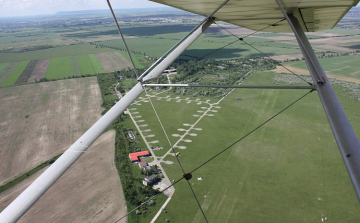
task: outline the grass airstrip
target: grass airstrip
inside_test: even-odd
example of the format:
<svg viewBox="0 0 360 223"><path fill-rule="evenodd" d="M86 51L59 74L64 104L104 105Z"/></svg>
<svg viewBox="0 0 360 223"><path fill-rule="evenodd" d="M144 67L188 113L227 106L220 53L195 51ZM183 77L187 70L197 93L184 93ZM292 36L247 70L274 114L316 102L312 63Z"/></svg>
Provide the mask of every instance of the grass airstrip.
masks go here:
<svg viewBox="0 0 360 223"><path fill-rule="evenodd" d="M209 222L319 222L326 218L334 222L355 222L359 219L358 202L348 176L316 92L311 93L274 119L223 153L200 168L195 169L220 152L300 97L307 93L307 90L257 90L239 89L234 91L218 104L213 116L206 116L194 126L202 131L190 131L184 139L191 139L191 143L183 141L178 144L186 147L186 149L174 149L182 154L179 157L185 172L192 172L193 178L189 181L193 188ZM158 95L165 98L152 97L155 107L172 143L177 140L171 134L184 134L177 129L189 129L197 118L193 116L205 104L187 103L185 99L178 103L174 100L166 100L166 95L172 98L181 97L168 91ZM176 192L166 208L157 221L164 222L167 218L172 222L206 222L196 203L188 184L183 180L175 185ZM160 145L168 150L169 146L149 105L145 98L130 107L143 122L137 123L148 125L142 129L151 129L146 134L154 134L148 141L158 139ZM360 110L359 100L350 99L339 87L335 87L340 99L357 133L360 134L360 118L356 111ZM162 164L171 181L182 178L182 172L174 156L169 155L163 159L174 164ZM272 83L275 73L257 72L242 84L255 85L268 85ZM189 96L192 101L197 99ZM192 137L190 133L197 133ZM157 152L159 156L165 154Z"/></svg>

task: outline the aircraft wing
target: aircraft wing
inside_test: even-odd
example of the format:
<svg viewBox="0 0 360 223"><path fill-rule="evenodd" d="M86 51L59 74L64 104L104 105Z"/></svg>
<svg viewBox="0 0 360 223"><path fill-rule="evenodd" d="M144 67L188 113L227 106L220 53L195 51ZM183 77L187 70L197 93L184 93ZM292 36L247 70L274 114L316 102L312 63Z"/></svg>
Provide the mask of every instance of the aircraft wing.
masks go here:
<svg viewBox="0 0 360 223"><path fill-rule="evenodd" d="M272 24L278 23L263 31L270 32L281 32L283 33L292 32L286 21L278 22L284 18L275 0L231 0L214 15L216 19L253 30L259 30ZM311 32L329 29L333 28L350 9L358 4L360 0L279 0L288 14L290 13L297 17L305 32ZM207 16L224 1L222 0L151 0L151 1L166 5L183 10L201 15Z"/></svg>

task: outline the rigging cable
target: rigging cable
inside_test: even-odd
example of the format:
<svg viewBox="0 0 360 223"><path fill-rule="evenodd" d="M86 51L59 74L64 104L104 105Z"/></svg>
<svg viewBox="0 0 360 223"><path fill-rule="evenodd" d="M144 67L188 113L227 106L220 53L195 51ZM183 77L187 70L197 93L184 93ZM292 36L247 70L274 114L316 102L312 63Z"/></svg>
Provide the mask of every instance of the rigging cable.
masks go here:
<svg viewBox="0 0 360 223"><path fill-rule="evenodd" d="M279 23L285 20L285 18L284 18L273 24L269 25L268 26L264 28L254 32L241 38L240 36L240 38L231 32L227 29L223 27L216 23L215 24L229 33L233 36L237 38L246 44L260 53L265 57L269 58L271 60L276 64L282 67L305 82L312 86L313 84L307 81L299 75L295 73L283 65L279 62L275 60L268 55L264 53L255 47L248 43L244 40L245 38L255 34L271 26L275 26Z"/></svg>
<svg viewBox="0 0 360 223"><path fill-rule="evenodd" d="M312 90L311 90L293 102L277 113L252 130L239 139L234 142L230 145L203 163L191 171L190 174L196 171L226 151L232 147L236 144L244 139L262 127L266 124L285 111L291 107L299 101L314 91ZM181 178L176 181L169 186L162 190L157 194L153 196L135 208L129 212L124 216L114 222L115 223L116 223L130 214L148 202L154 198L158 196L171 187L179 182L183 179L185 179L185 173Z"/></svg>
<svg viewBox="0 0 360 223"><path fill-rule="evenodd" d="M190 174L190 178L188 178L189 175L186 173L180 161L178 156L175 155L176 153L176 152L172 144L164 127L154 106L152 102L151 98L146 89L147 88L143 86L146 96L147 96L152 107L158 120L165 135L170 146L170 147L174 154L179 165L180 166L183 173L183 176L187 181L190 188L197 203L200 210L201 211L206 222L208 222L207 218L196 195L194 190L189 181L191 178L191 174Z"/></svg>
<svg viewBox="0 0 360 223"><path fill-rule="evenodd" d="M299 75L289 69L279 62L275 60L255 47L245 41L244 39L248 37L266 29L272 26L276 26L279 23L285 20L285 17L277 22L267 26L261 29L242 37L240 37L229 31L229 30L215 22L216 21L213 21L216 25L223 29L231 35L238 39L237 40L230 43L211 52L200 57L199 59L203 59L207 56L216 52L238 41L242 41L243 42L247 45L254 49L260 53L265 57L269 59L275 63L276 64L282 67L288 71L292 74L299 78L311 86L313 85L312 83L306 80Z"/></svg>
<svg viewBox="0 0 360 223"><path fill-rule="evenodd" d="M238 39L237 40L228 44L213 51L200 57L197 58L199 59L203 59L207 56L216 52L230 45L231 45L236 42L242 40L238 36L234 34L227 29L221 26L213 20L213 23L217 25L218 26L223 29L231 35ZM254 32L243 37L241 38L245 38L255 34L268 28L269 27L281 22L286 19L284 18L273 24L272 24L260 29L261 30L254 31Z"/></svg>
<svg viewBox="0 0 360 223"><path fill-rule="evenodd" d="M161 194L165 191L179 182L183 179L185 178L183 177L179 179L173 183L171 185L160 191L157 191L159 192L142 203L138 206L133 209L125 215L113 222L116 223L128 216L130 214L138 209L149 202L151 200L155 198Z"/></svg>
<svg viewBox="0 0 360 223"><path fill-rule="evenodd" d="M126 43L125 39L121 31L121 29L117 20L114 12L112 7L110 3L110 0L107 0L108 5L110 9L114 19L119 33L122 39L124 45L131 61L133 68L134 71L137 78L139 77L138 72L137 70L134 62L128 47Z"/></svg>
<svg viewBox="0 0 360 223"><path fill-rule="evenodd" d="M244 139L248 136L250 135L263 126L267 123L272 120L283 112L285 111L292 106L309 94L314 91L312 90L311 90L290 104L273 116L255 128L239 139L234 142L230 145L215 155L191 171L190 173L192 173L194 172L208 163L214 159L218 156L226 151L232 147L236 144Z"/></svg>

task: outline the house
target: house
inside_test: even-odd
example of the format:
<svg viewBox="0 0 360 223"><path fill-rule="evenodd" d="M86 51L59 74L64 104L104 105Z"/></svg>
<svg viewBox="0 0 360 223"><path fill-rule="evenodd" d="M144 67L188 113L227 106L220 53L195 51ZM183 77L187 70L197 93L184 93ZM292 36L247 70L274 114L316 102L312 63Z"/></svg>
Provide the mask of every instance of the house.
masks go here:
<svg viewBox="0 0 360 223"><path fill-rule="evenodd" d="M139 151L141 152L131 153L129 155L131 162L137 162L141 161L139 159L139 157L145 157L150 155L151 154L147 151Z"/></svg>
<svg viewBox="0 0 360 223"><path fill-rule="evenodd" d="M146 176L143 181L143 185L147 186L151 185L156 182L158 178L157 179L157 175L153 174L149 176Z"/></svg>
<svg viewBox="0 0 360 223"><path fill-rule="evenodd" d="M147 165L148 167L148 163L144 161L141 161L137 164L139 164L139 166L141 169L146 167Z"/></svg>

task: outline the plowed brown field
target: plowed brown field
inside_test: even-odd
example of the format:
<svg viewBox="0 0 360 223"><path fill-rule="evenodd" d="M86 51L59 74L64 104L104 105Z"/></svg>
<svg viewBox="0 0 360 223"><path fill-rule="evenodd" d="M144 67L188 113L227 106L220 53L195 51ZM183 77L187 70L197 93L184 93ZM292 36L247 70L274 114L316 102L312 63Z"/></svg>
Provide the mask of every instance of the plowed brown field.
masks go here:
<svg viewBox="0 0 360 223"><path fill-rule="evenodd" d="M20 174L28 171L43 162L61 153L89 128L100 116L102 110L101 106L101 97L96 77L82 78L10 87L0 89L0 185L10 180Z"/></svg>
<svg viewBox="0 0 360 223"><path fill-rule="evenodd" d="M114 162L114 151L115 131L109 131L101 136L75 163L39 200L18 222L51 222L55 223L78 222L113 222L126 214L126 206L122 191L121 185ZM40 174L37 174L1 194L0 203L0 210L2 210ZM120 222L126 222L126 218Z"/></svg>

